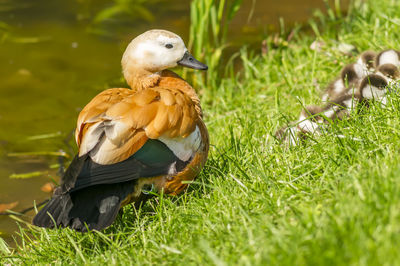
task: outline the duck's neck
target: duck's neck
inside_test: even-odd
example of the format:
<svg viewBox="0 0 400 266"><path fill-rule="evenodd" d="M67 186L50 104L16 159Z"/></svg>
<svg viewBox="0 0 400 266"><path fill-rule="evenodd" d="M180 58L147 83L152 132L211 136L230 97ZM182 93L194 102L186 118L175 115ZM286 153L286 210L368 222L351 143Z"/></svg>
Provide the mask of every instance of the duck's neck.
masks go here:
<svg viewBox="0 0 400 266"><path fill-rule="evenodd" d="M131 68L127 70L124 70L124 76L128 84L132 89L133 90L138 91L153 87L155 87L159 83L161 76L159 72L152 72L142 69L133 69Z"/></svg>

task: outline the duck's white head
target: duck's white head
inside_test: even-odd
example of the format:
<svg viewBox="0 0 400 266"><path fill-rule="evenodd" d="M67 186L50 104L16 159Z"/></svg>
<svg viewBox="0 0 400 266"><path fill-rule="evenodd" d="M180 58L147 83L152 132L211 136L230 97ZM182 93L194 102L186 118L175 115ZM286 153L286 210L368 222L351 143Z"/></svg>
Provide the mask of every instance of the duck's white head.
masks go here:
<svg viewBox="0 0 400 266"><path fill-rule="evenodd" d="M141 69L153 73L157 72L180 65L196 69L204 70L208 69L206 65L196 60L188 51L181 37L171 32L164 30L150 30L134 38L126 49L122 59L122 65L124 73Z"/></svg>

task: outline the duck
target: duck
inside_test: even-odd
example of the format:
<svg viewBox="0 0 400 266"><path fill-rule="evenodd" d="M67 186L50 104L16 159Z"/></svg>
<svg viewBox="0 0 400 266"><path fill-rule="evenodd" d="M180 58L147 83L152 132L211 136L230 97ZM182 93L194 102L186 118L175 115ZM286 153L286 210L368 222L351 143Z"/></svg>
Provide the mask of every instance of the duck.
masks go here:
<svg viewBox="0 0 400 266"><path fill-rule="evenodd" d="M93 230L102 230L110 226L115 220L120 209L130 203L140 206L151 194L162 193L169 195L178 195L187 188L189 182L194 180L206 163L209 147L209 135L204 122L199 98L192 86L177 74L169 69L179 66L200 70L207 70L207 66L194 58L187 49L181 37L169 31L156 29L144 32L131 41L124 52L121 63L124 77L130 88L112 88L99 93L83 108L78 117L75 138L79 150L66 171L52 197L49 201L34 217L32 223L37 226L47 228L69 228L81 232Z"/></svg>

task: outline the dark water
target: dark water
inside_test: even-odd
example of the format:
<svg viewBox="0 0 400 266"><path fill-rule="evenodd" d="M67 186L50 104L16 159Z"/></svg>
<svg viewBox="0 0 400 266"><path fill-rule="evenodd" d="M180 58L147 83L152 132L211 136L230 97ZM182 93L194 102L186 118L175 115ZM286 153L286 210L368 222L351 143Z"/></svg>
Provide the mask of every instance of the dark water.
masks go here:
<svg viewBox="0 0 400 266"><path fill-rule="evenodd" d="M136 15L122 15L104 19L95 24L96 16L106 8L112 7L114 1L106 0L55 0L51 1L39 0L0 0L0 176L0 203L19 202L13 211L20 211L32 205L33 201L40 202L50 196L40 188L52 180L58 180L57 171L58 156L40 154L62 150L71 155L76 149L71 136L79 111L94 95L107 88L124 84L121 79L120 62L121 55L129 40L138 34L150 28L161 28L174 31L188 41L189 14L190 0L150 0L142 7L146 12L135 11ZM250 42L257 46L265 35L276 29L281 16L287 23L305 22L316 8L325 8L324 0L306 0L302 1L290 0L244 0L242 8L232 22L230 40L238 46ZM0 216L0 236L10 241L10 236L17 228L15 221L5 216ZM12 174L39 172L36 176L24 179L10 179ZM33 213L31 211L24 219L29 221ZM33 155L12 154L31 152Z"/></svg>

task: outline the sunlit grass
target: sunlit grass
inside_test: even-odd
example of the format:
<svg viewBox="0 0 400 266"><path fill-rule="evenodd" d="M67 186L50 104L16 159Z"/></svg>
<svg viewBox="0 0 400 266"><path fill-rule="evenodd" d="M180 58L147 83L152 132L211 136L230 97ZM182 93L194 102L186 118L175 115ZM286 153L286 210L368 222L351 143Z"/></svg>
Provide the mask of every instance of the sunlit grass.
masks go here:
<svg viewBox="0 0 400 266"><path fill-rule="evenodd" d="M337 48L339 43L350 43L360 51L372 49L398 48L400 6L394 1L370 1L364 4L356 3L347 16L333 10L328 17L318 16L312 26L314 33L326 44L320 53L309 48L315 37L299 31L287 45L275 47L268 41L268 54L260 55L258 51L241 50L242 70L230 76L219 76L218 87L198 88L204 90L213 90L213 94L203 94L203 107L212 145L210 158L203 172L186 193L179 197L157 197L137 211L128 206L112 227L100 233L80 234L67 229L59 230L21 229L22 241L16 250L11 251L0 241L1 263L130 264L261 265L325 264L334 265L365 264L369 265L398 264L398 249L400 241L400 95L392 94L386 107L375 104L346 120L330 126L326 134L306 141L303 145L290 147L280 144L273 136L275 130L297 116L303 104L318 104L320 93L325 85L337 75L344 64L354 61L356 57L342 54ZM316 89L316 84L320 84L321 89Z"/></svg>

